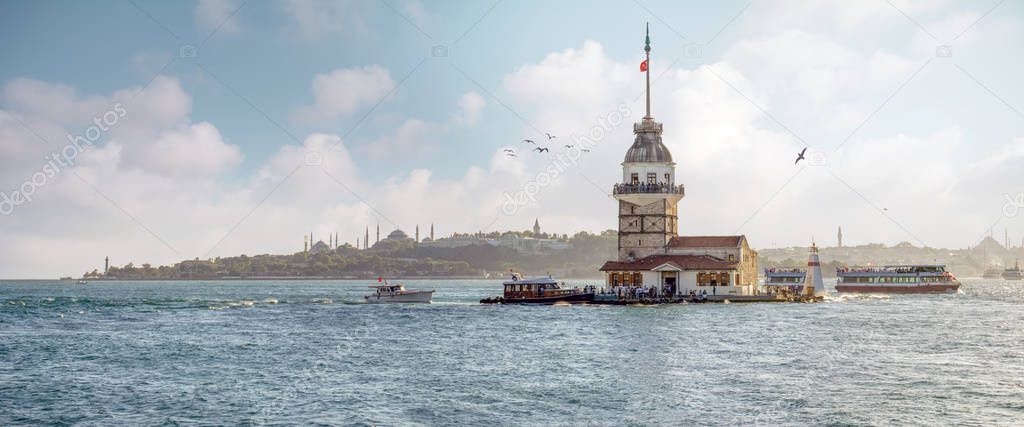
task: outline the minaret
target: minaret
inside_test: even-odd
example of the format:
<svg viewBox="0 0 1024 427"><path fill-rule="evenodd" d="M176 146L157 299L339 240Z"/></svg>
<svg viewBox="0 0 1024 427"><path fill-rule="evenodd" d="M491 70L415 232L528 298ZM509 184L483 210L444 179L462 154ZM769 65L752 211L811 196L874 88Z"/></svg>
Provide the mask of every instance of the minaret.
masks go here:
<svg viewBox="0 0 1024 427"><path fill-rule="evenodd" d="M369 236L368 227L367 225L363 242L363 249L368 249L369 245L368 247Z"/></svg>
<svg viewBox="0 0 1024 427"><path fill-rule="evenodd" d="M376 227L376 237L375 244L380 242L380 233L379 222Z"/></svg>
<svg viewBox="0 0 1024 427"><path fill-rule="evenodd" d="M613 188L613 195L619 201L618 214L618 257L620 261L629 261L665 252L665 248L670 239L678 235L678 219L677 204L685 195L683 185L677 185L674 178L675 164L669 151L662 141L663 125L654 121L651 113L650 62L651 47L648 27L644 45L645 58L639 69L645 73L646 103L646 113L640 122L634 124L635 139L625 156L623 163L623 180Z"/></svg>
<svg viewBox="0 0 1024 427"><path fill-rule="evenodd" d="M419 240L419 227L420 226L416 225L415 230L415 241L417 244L418 246Z"/></svg>
<svg viewBox="0 0 1024 427"><path fill-rule="evenodd" d="M108 272L109 270L109 256L105 257L105 263L104 272L105 276Z"/></svg>
<svg viewBox="0 0 1024 427"><path fill-rule="evenodd" d="M844 247L843 246L843 235L841 227L841 225L838 229L837 242L837 246L840 248Z"/></svg>
<svg viewBox="0 0 1024 427"><path fill-rule="evenodd" d="M803 294L809 296L823 296L827 294L823 282L818 249L812 240L812 245L809 251L809 255L803 288Z"/></svg>
<svg viewBox="0 0 1024 427"><path fill-rule="evenodd" d="M434 239L434 226L435 225L431 224L430 229L430 238L432 242Z"/></svg>
<svg viewBox="0 0 1024 427"><path fill-rule="evenodd" d="M303 252L305 253L308 252L309 248L309 236L305 236L304 234L304 248Z"/></svg>

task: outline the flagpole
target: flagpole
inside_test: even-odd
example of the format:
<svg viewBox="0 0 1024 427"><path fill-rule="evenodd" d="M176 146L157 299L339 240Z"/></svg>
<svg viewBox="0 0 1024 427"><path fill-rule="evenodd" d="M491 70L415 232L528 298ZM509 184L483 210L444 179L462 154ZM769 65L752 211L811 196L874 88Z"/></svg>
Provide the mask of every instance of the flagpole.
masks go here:
<svg viewBox="0 0 1024 427"><path fill-rule="evenodd" d="M645 61L647 65L645 70L646 80L646 112L645 119L651 119L650 96L650 71L651 65L649 61L650 57L650 52L649 23L647 23L645 42Z"/></svg>

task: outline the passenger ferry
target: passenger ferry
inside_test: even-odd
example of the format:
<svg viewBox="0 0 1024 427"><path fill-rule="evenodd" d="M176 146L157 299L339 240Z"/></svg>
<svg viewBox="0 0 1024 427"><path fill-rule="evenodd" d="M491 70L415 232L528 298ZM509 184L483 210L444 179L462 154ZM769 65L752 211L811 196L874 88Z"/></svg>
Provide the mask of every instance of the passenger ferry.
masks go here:
<svg viewBox="0 0 1024 427"><path fill-rule="evenodd" d="M799 294L803 289L806 273L806 269L802 268L767 268L764 270L765 276L764 287L767 292L771 294L786 293Z"/></svg>
<svg viewBox="0 0 1024 427"><path fill-rule="evenodd" d="M1015 262L1014 268L1006 268L1002 274L1002 278L1006 280L1022 280L1024 276L1018 262Z"/></svg>
<svg viewBox="0 0 1024 427"><path fill-rule="evenodd" d="M880 267L851 267L837 268L838 281L836 287L837 292L884 293L953 293L957 291L961 284L955 276L946 270L944 265L893 265Z"/></svg>
<svg viewBox="0 0 1024 427"><path fill-rule="evenodd" d="M498 298L486 298L479 302L486 304L494 303L509 304L526 304L587 303L593 301L595 293L592 289L569 288L550 277L544 277L524 279L514 272L510 281L503 282L503 296Z"/></svg>

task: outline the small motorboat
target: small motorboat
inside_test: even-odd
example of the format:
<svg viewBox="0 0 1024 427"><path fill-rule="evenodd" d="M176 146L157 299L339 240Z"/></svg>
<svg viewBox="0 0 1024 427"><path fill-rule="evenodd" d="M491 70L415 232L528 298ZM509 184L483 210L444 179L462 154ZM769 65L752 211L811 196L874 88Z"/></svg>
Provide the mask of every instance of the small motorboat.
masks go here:
<svg viewBox="0 0 1024 427"><path fill-rule="evenodd" d="M81 285L85 285L89 283L86 280L82 279L81 279L77 281L77 284Z"/></svg>
<svg viewBox="0 0 1024 427"><path fill-rule="evenodd" d="M376 291L364 297L367 302L394 303L430 303L435 290L406 290L402 284L390 284L385 281L380 285L368 286Z"/></svg>

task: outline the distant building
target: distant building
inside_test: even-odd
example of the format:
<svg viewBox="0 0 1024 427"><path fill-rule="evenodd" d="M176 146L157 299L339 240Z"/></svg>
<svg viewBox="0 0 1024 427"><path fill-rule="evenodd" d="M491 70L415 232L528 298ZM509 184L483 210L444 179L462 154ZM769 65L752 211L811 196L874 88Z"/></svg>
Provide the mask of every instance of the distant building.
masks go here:
<svg viewBox="0 0 1024 427"><path fill-rule="evenodd" d="M314 254L329 253L331 250L331 246L321 240L317 242L311 246L310 253Z"/></svg>
<svg viewBox="0 0 1024 427"><path fill-rule="evenodd" d="M541 231L541 229L539 223L539 219L535 218L535 223L533 226L533 233L536 235L540 235Z"/></svg>
<svg viewBox="0 0 1024 427"><path fill-rule="evenodd" d="M842 248L843 246L843 235L842 231L841 226L838 228L837 241L837 247Z"/></svg>

